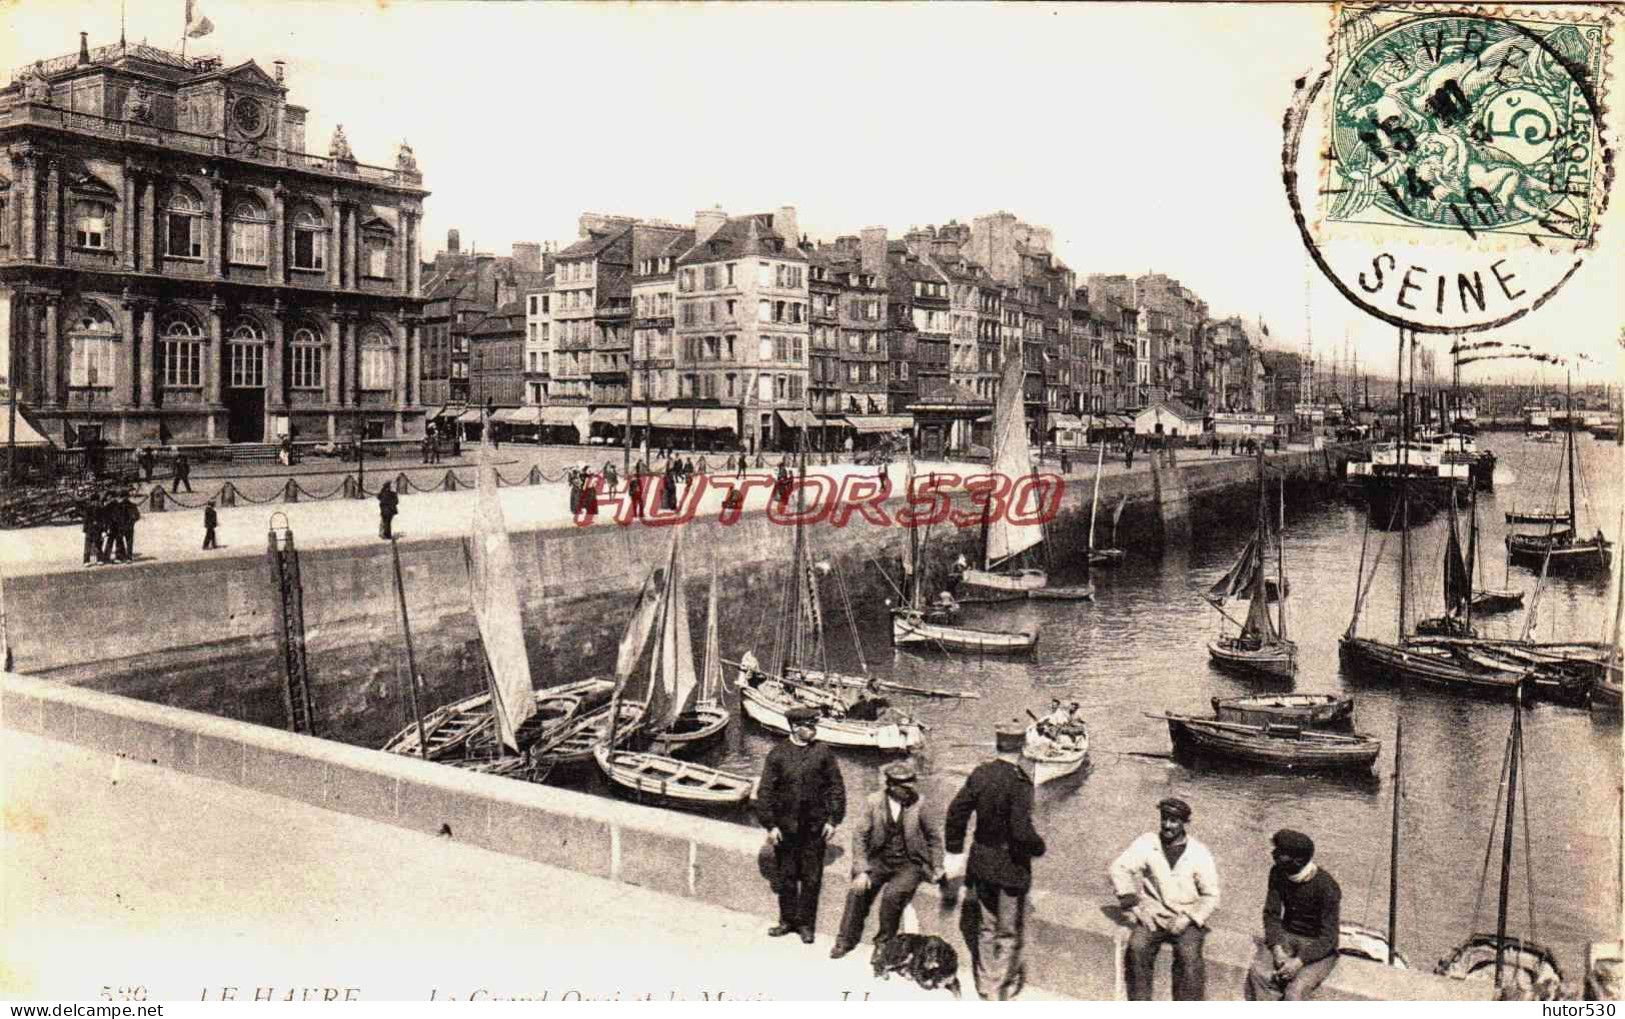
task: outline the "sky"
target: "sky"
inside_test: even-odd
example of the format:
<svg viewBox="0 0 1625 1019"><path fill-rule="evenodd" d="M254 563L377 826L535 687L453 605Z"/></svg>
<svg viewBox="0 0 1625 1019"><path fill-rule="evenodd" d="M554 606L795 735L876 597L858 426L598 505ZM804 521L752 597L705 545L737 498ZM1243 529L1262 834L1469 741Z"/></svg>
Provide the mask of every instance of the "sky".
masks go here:
<svg viewBox="0 0 1625 1019"><path fill-rule="evenodd" d="M842 4L472 3L449 0L194 0L216 30L188 44L188 53L286 63L290 101L308 107L307 148L325 154L334 126L341 122L360 161L391 166L401 139L410 140L425 178L424 257L442 248L447 228L459 228L463 244L506 255L514 241L572 241L583 210L691 223L695 210L718 206L735 215L795 205L802 230L819 240L883 224L898 238L911 227L1005 210L1054 232L1057 253L1081 278L1091 272L1167 272L1198 292L1214 314L1260 318L1293 349L1309 335L1322 362L1350 345L1364 365L1394 363L1395 332L1349 305L1307 260L1280 184L1281 119L1296 77L1325 67L1330 8L1316 4L1259 6ZM1625 204L1615 195L1597 250L1553 302L1493 336L1568 355L1586 352L1582 376L1619 379ZM83 29L94 46L119 38L120 0L0 0L0 68L73 51ZM185 0L128 0L127 37L173 50L181 44ZM1495 362L1464 370L1468 377L1534 376L1535 368Z"/></svg>

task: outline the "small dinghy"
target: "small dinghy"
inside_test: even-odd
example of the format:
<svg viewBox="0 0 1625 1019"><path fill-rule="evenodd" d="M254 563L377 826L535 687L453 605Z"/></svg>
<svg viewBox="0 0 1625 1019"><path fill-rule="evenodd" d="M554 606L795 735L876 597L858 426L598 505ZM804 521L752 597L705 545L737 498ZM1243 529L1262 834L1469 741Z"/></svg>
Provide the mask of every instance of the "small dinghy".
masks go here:
<svg viewBox="0 0 1625 1019"><path fill-rule="evenodd" d="M1017 632L988 630L929 622L920 611L912 609L895 609L892 614L892 637L894 646L911 649L943 649L978 654L1013 655L1030 653L1036 646L1040 635L1037 627Z"/></svg>
<svg viewBox="0 0 1625 1019"><path fill-rule="evenodd" d="M1546 946L1508 934L1500 951L1503 964L1501 987L1494 991L1498 1000L1551 999L1562 983L1562 973L1553 954ZM1473 936L1437 965L1435 973L1455 980L1493 982L1499 946L1503 944L1493 933L1480 933Z"/></svg>
<svg viewBox="0 0 1625 1019"><path fill-rule="evenodd" d="M612 783L643 798L650 798L668 806L698 806L721 807L743 804L753 796L755 784L753 779L688 761L682 761L665 755L614 750L600 744L592 753L600 769Z"/></svg>
<svg viewBox="0 0 1625 1019"><path fill-rule="evenodd" d="M463 756L487 757L496 740L490 692L483 692L434 710L424 718L423 730L427 738L428 760L448 760ZM521 749L545 741L562 726L583 710L601 706L614 684L608 679L590 678L571 683L535 691L536 713L522 723L517 732ZM382 748L387 752L420 757L417 725L413 724L402 729Z"/></svg>
<svg viewBox="0 0 1625 1019"><path fill-rule="evenodd" d="M1518 590L1504 589L1475 589L1472 594L1471 608L1475 615L1491 614L1512 611L1522 607L1524 603L1524 593Z"/></svg>
<svg viewBox="0 0 1625 1019"><path fill-rule="evenodd" d="M1033 600L1066 601L1093 601L1095 594L1095 586L1091 583L1074 585L1049 585L1029 590L1028 597Z"/></svg>
<svg viewBox="0 0 1625 1019"><path fill-rule="evenodd" d="M1027 729L1021 757L1033 764L1033 783L1040 786L1073 774L1088 763L1089 756L1087 732L1069 734L1063 733L1052 738L1039 733L1039 727L1035 724Z"/></svg>
<svg viewBox="0 0 1625 1019"><path fill-rule="evenodd" d="M1336 694L1283 694L1211 699L1217 720L1248 725L1286 724L1312 728L1352 728L1354 701L1351 696Z"/></svg>
<svg viewBox="0 0 1625 1019"><path fill-rule="evenodd" d="M1170 714L1147 716L1167 721L1175 752L1196 754L1291 770L1335 770L1370 771L1381 750L1381 741L1361 734L1345 735L1289 725L1274 724L1258 726Z"/></svg>
<svg viewBox="0 0 1625 1019"><path fill-rule="evenodd" d="M846 718L844 701L833 694L770 678L763 678L740 688L741 703L747 715L759 724L776 732L789 734L790 727L785 716L793 707L806 706L818 708L822 713L815 727L814 740L836 746L902 752L910 752L924 743L924 729L909 716L899 714L896 720L855 720Z"/></svg>
<svg viewBox="0 0 1625 1019"><path fill-rule="evenodd" d="M1400 951L1391 951L1387 936L1381 932L1359 923L1345 921L1340 924L1339 955L1362 959L1399 969L1408 969L1408 962Z"/></svg>
<svg viewBox="0 0 1625 1019"><path fill-rule="evenodd" d="M592 760L594 747L611 740L611 713L614 708L613 744L618 748L631 740L644 729L645 705L631 702L618 702L595 710L575 720L549 741L532 748L532 756L537 764L552 767L577 765Z"/></svg>

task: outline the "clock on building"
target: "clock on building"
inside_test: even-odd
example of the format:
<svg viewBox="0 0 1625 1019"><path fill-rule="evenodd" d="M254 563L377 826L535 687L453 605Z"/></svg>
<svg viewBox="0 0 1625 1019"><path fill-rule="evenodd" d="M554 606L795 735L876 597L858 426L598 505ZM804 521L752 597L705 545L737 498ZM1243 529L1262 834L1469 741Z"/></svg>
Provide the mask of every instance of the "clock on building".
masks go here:
<svg viewBox="0 0 1625 1019"><path fill-rule="evenodd" d="M232 107L234 121L239 131L246 136L257 137L265 130L266 124L264 111L260 102L252 97L245 96L236 100Z"/></svg>

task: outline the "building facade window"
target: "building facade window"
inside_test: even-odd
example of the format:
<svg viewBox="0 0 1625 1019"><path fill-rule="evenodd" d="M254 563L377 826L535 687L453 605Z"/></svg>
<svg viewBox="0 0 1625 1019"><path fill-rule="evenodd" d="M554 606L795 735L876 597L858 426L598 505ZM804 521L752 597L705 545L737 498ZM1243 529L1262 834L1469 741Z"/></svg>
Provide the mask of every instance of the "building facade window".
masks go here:
<svg viewBox="0 0 1625 1019"><path fill-rule="evenodd" d="M228 344L229 356L229 385L233 388L263 388L265 381L265 338L263 332L255 322L243 321L233 328Z"/></svg>
<svg viewBox="0 0 1625 1019"><path fill-rule="evenodd" d="M364 236L366 274L373 277L389 278L393 252L393 239L384 233L374 233Z"/></svg>
<svg viewBox="0 0 1625 1019"><path fill-rule="evenodd" d="M360 364L362 389L379 391L392 389L395 381L395 352L392 338L382 327L372 326L363 331L361 343ZM455 377L466 378L467 364L453 365L464 369Z"/></svg>
<svg viewBox="0 0 1625 1019"><path fill-rule="evenodd" d="M257 202L244 200L237 203L233 208L229 223L230 237L230 261L235 264L264 266L269 262L269 238L270 224L263 208Z"/></svg>
<svg viewBox="0 0 1625 1019"><path fill-rule="evenodd" d="M167 388L193 388L202 386L203 335L200 328L188 319L177 316L163 326L160 349L163 385Z"/></svg>
<svg viewBox="0 0 1625 1019"><path fill-rule="evenodd" d="M318 211L307 207L302 209L296 214L294 224L293 264L295 268L310 270L325 270L327 230L326 223Z"/></svg>
<svg viewBox="0 0 1625 1019"><path fill-rule="evenodd" d="M112 217L112 209L104 203L91 200L78 200L74 202L75 242L78 247L101 250L108 247L109 230L108 225Z"/></svg>
<svg viewBox="0 0 1625 1019"><path fill-rule="evenodd" d="M325 385L325 349L316 330L302 326L294 329L290 346L290 359L291 365L290 378L292 389L323 390Z"/></svg>
<svg viewBox="0 0 1625 1019"><path fill-rule="evenodd" d="M69 387L90 388L109 388L114 385L117 346L119 338L112 319L97 305L85 304L77 308L69 321L69 344L70 348Z"/></svg>
<svg viewBox="0 0 1625 1019"><path fill-rule="evenodd" d="M166 214L167 234L167 252L170 257L202 259L204 231L202 204L195 194L184 188L176 188L171 193Z"/></svg>

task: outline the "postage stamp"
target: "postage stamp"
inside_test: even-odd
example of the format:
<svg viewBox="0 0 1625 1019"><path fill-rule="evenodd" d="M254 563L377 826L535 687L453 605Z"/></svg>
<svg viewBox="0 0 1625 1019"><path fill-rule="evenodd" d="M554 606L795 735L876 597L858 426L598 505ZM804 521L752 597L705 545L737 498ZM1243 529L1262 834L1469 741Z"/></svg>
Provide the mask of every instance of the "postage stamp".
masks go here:
<svg viewBox="0 0 1625 1019"><path fill-rule="evenodd" d="M1605 102L1611 26L1605 8L1545 8L1515 12L1480 6L1346 4L1334 9L1329 67L1317 79L1302 81L1286 122L1285 170L1288 191L1311 255L1346 297L1381 319L1427 332L1463 332L1493 328L1521 317L1544 303L1576 273L1586 252L1595 246L1614 173Z"/></svg>

